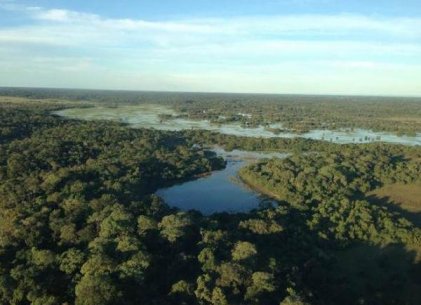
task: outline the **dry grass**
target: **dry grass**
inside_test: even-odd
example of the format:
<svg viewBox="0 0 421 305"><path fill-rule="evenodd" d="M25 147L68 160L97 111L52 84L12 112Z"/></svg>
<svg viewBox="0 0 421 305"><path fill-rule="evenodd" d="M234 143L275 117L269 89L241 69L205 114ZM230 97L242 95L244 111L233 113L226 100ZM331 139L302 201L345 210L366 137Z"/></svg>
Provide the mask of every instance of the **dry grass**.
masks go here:
<svg viewBox="0 0 421 305"><path fill-rule="evenodd" d="M368 194L370 196L374 195L376 198L387 200L389 204L390 202L409 212L417 213L421 212L421 182L417 182L412 184L395 184L387 185L381 188L377 189L373 191Z"/></svg>
<svg viewBox="0 0 421 305"><path fill-rule="evenodd" d="M402 215L413 222L416 226L421 227L421 181L410 184L401 184L399 183L387 185L381 188L375 190L367 194L368 197L372 203L384 205L392 209L400 211ZM421 256L421 244L407 245L407 251L413 251L415 255L414 258L414 263L418 264L418 268L420 268Z"/></svg>
<svg viewBox="0 0 421 305"><path fill-rule="evenodd" d="M403 121L407 121L411 122L420 123L421 121L421 117L415 116L416 117L410 116L406 116L404 117L397 117L381 118L385 120L386 120L402 122Z"/></svg>

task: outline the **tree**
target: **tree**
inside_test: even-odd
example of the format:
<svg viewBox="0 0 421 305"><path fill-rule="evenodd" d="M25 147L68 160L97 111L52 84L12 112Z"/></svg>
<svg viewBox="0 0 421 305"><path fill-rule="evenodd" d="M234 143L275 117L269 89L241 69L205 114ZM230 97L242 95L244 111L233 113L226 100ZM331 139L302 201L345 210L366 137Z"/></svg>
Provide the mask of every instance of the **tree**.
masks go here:
<svg viewBox="0 0 421 305"><path fill-rule="evenodd" d="M233 260L238 261L245 260L256 255L257 253L256 247L252 244L253 243L242 241L240 241L235 244L233 249L231 253L232 255Z"/></svg>
<svg viewBox="0 0 421 305"><path fill-rule="evenodd" d="M286 298L279 304L282 305L310 305L309 303L305 302L301 296L293 289L291 288L287 288L287 292L288 294Z"/></svg>
<svg viewBox="0 0 421 305"><path fill-rule="evenodd" d="M212 305L227 305L229 304L226 297L223 292L221 288L217 287L215 287L212 292L212 296L211 301Z"/></svg>
<svg viewBox="0 0 421 305"><path fill-rule="evenodd" d="M116 305L120 304L123 297L122 293L119 291L109 275L102 274L104 275L87 275L83 276L81 280L77 285L75 290L76 298L75 305Z"/></svg>
<svg viewBox="0 0 421 305"><path fill-rule="evenodd" d="M193 223L188 214L183 212L178 212L180 213L169 215L164 217L158 225L161 235L167 239L171 242L174 242L179 239L183 237L187 233L188 229Z"/></svg>
<svg viewBox="0 0 421 305"><path fill-rule="evenodd" d="M275 283L275 279L273 275L269 273L265 272L256 272L252 274L252 285L247 288L247 292L245 296L245 299L252 299L256 298L259 294L265 293L270 293L275 291L276 289Z"/></svg>

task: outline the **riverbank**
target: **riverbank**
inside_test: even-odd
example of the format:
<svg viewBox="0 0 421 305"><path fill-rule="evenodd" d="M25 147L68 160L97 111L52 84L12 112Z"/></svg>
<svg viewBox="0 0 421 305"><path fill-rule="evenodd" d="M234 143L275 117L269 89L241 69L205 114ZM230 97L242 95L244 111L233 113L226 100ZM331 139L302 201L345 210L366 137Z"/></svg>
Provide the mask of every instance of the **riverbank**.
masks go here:
<svg viewBox="0 0 421 305"><path fill-rule="evenodd" d="M244 168L243 168L238 171L238 176L242 183L243 183L252 190L256 192L269 197L275 200L280 201L285 200L284 198L257 183L252 179L248 178L244 173Z"/></svg>

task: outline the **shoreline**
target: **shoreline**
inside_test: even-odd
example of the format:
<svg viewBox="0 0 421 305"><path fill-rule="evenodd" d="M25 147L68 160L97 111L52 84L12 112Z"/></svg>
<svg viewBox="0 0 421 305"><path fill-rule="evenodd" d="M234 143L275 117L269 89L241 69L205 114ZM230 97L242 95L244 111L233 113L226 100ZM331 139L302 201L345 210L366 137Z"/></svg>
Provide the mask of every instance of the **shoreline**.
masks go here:
<svg viewBox="0 0 421 305"><path fill-rule="evenodd" d="M247 186L252 190L256 192L269 197L275 200L279 201L283 201L284 199L283 200L280 196L269 190L260 185L259 185L244 177L245 176L241 173L241 169L240 169L237 174L240 180Z"/></svg>

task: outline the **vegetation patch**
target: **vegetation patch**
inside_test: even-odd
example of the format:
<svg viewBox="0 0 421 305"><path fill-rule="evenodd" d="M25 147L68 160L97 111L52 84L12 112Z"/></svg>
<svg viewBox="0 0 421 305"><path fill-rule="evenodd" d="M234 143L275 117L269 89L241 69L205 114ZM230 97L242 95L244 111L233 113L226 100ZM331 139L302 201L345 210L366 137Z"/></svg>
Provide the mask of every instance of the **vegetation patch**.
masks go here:
<svg viewBox="0 0 421 305"><path fill-rule="evenodd" d="M0 102L0 304L28 305L52 305L63 304L86 305L184 304L189 305L277 305L282 304L343 305L366 304L393 305L400 304L417 305L421 303L420 263L416 256L421 242L421 230L401 211L367 201L366 194L385 185L402 184L412 185L420 176L420 148L380 144L342 146L312 141L239 138L198 131L174 132L129 128L125 125L111 122L67 120L51 115L51 111L65 106L56 104ZM277 205L239 214L224 213L205 216L196 211L181 211L166 205L154 192L159 187L196 176L224 166L223 160L194 144L224 145L231 147L296 152L286 159L262 160L243 169L240 174L255 185L285 199Z"/></svg>
<svg viewBox="0 0 421 305"><path fill-rule="evenodd" d="M421 182L419 182L406 184L398 183L383 186L368 193L367 195L372 202L388 206L392 209L398 210L399 209L403 210L403 212L407 212L406 215L414 221L417 225L421 225Z"/></svg>

